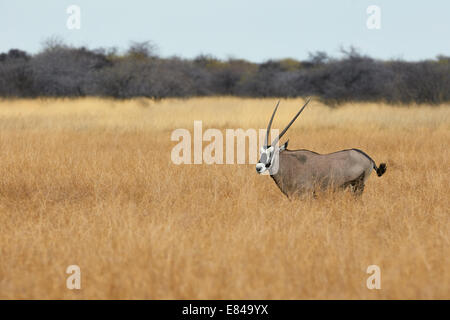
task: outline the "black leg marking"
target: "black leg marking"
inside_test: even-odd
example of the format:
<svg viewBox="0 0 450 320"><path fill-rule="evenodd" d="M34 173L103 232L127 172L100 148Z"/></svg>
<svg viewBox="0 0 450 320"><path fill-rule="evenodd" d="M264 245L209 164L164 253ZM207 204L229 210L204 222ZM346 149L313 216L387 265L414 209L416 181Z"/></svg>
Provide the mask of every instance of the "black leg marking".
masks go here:
<svg viewBox="0 0 450 320"><path fill-rule="evenodd" d="M350 187L355 196L361 196L364 190L364 182L365 172L363 172L359 177L351 181L345 183L340 187L343 189Z"/></svg>

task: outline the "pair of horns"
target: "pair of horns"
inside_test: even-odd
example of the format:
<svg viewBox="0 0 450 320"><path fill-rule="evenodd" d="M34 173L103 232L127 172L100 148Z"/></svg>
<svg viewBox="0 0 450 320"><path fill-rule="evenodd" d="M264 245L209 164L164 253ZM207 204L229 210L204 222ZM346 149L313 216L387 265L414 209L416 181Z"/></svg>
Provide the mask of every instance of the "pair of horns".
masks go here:
<svg viewBox="0 0 450 320"><path fill-rule="evenodd" d="M306 102L303 106L295 116L283 130L273 141L271 145L275 145L282 137L293 123L298 117L311 100L311 98L308 98ZM269 134L274 117L279 105L280 101L278 101L270 120L268 125L266 134L264 146L267 147L268 145L268 140Z"/></svg>

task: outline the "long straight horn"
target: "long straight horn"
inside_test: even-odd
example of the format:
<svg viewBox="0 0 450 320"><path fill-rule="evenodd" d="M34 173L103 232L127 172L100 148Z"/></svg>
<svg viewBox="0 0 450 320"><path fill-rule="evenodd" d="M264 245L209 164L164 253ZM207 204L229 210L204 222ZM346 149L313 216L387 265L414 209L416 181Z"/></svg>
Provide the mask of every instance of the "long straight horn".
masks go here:
<svg viewBox="0 0 450 320"><path fill-rule="evenodd" d="M265 139L264 146L267 147L268 145L268 140L269 134L274 117L280 102L280 100L279 100L274 110L268 125Z"/></svg>
<svg viewBox="0 0 450 320"><path fill-rule="evenodd" d="M274 145L279 141L289 128L298 117L308 104L310 102L311 98L308 98L306 102L302 108L300 110L295 116L283 130L279 135L272 143L271 145L273 146Z"/></svg>

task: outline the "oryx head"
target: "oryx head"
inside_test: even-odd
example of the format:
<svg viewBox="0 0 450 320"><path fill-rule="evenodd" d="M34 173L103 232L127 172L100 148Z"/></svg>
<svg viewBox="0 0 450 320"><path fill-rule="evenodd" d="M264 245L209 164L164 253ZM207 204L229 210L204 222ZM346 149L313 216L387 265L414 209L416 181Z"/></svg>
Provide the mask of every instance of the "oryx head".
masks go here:
<svg viewBox="0 0 450 320"><path fill-rule="evenodd" d="M277 166L275 169L274 164L277 164L278 156L279 153L287 148L288 142L284 143L281 147L278 146L278 142L297 118L307 105L311 99L308 99L304 105L300 110L295 116L283 130L273 141L269 146L268 142L269 134L274 117L280 102L278 102L274 110L268 125L264 144L260 151L260 159L256 165L256 169L257 173L261 174L268 171L272 174L278 170Z"/></svg>

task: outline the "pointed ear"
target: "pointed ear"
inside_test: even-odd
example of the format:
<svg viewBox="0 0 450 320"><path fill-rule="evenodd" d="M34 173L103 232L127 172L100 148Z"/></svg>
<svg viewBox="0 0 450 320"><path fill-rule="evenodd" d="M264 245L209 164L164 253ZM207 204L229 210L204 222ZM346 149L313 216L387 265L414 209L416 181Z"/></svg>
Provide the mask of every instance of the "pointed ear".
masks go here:
<svg viewBox="0 0 450 320"><path fill-rule="evenodd" d="M287 149L288 144L289 140L285 142L279 149L281 151L285 150L286 149Z"/></svg>

